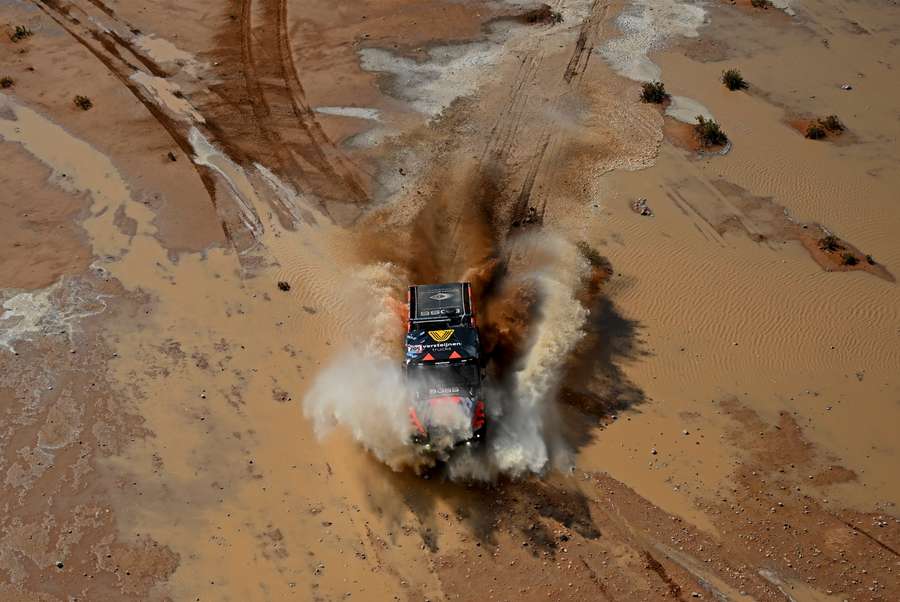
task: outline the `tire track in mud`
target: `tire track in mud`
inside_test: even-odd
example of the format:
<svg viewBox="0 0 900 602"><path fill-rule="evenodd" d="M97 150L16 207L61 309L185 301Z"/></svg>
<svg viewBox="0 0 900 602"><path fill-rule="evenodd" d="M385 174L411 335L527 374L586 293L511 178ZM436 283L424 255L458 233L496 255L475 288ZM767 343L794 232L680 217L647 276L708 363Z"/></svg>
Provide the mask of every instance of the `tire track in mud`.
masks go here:
<svg viewBox="0 0 900 602"><path fill-rule="evenodd" d="M538 80L545 62L545 41L549 38L542 34L527 39L508 87L493 113L485 116L489 127L472 171L460 177L453 166L443 178L455 183L451 192L440 193L418 217L419 240L430 240L429 244L440 251L441 266L431 261L417 262L411 277L438 279L458 279L486 269L485 261L497 263L488 271L498 274L505 269L507 251L503 253L504 241L519 227L541 227L546 209L546 199L535 199L534 189L540 178L543 167L549 162L557 161L563 140L555 126L539 114L546 109L557 110L580 79L566 78L562 81L551 79L551 90L539 85ZM577 27L579 31L573 56L584 52L586 40L595 45L602 32L602 25L607 15L607 5L597 0L591 5L591 11ZM473 244L472 229L480 219L490 241L483 237ZM588 63L576 58L581 74ZM537 123L536 132L528 130L532 122ZM442 223L440 228L421 224Z"/></svg>
<svg viewBox="0 0 900 602"><path fill-rule="evenodd" d="M609 7L609 3L600 4L601 0L594 0L589 15L583 22L572 54L564 72L564 80L568 85L576 76L581 77L585 71L596 44L603 32L603 24L606 19Z"/></svg>
<svg viewBox="0 0 900 602"><path fill-rule="evenodd" d="M130 74L140 70L122 57L115 45L115 41L104 37L102 33L83 27L81 21L71 14L71 5L64 5L56 0L33 0L34 4L74 40L105 66L132 94L148 111L181 150L188 156L193 156L193 148L183 127L178 124L153 102L146 98L137 84L129 79ZM220 218L220 225L226 238L238 251L247 244L242 235L242 228L236 220L224 215L217 199L214 176L208 168L192 162L193 167L207 192L210 201ZM89 41L91 38L103 48L103 52Z"/></svg>
<svg viewBox="0 0 900 602"><path fill-rule="evenodd" d="M480 159L480 164L484 165L486 161L506 157L517 134L529 100L529 95L524 91L533 81L541 64L543 57L542 53L535 55L528 53L522 60L504 105L499 111L485 143Z"/></svg>
<svg viewBox="0 0 900 602"><path fill-rule="evenodd" d="M534 83L544 59L544 54L539 40L527 51L518 70L508 98L499 111L481 156L480 165L482 169L489 168L493 165L511 163L512 149L531 151L531 155L522 166L525 170L524 179L512 205L509 221L512 227L541 224L546 210L546 199L537 206L532 205L534 187L542 166L547 162L552 163L558 159L560 138L550 124L544 126L531 144L518 144L521 125L527 114L531 98L527 90ZM588 14L581 23L576 41L563 75L564 84L555 90L555 99L550 102L552 108L558 108L573 86L579 85L588 65L589 58L604 32L604 24L608 16L609 3L601 0L594 0Z"/></svg>
<svg viewBox="0 0 900 602"><path fill-rule="evenodd" d="M235 35L239 40L239 66L234 65L233 57L226 55L219 71L240 71L246 95L241 94L240 86L216 90L217 94L226 101L226 106L214 107L208 112L201 108L229 146L240 150L236 155L244 157L244 162L256 162L273 166L279 176L290 182L302 192L312 193L320 198L320 208L327 213L327 202L337 202L361 204L369 200L366 191L349 162L325 133L306 99L306 94L296 69L288 33L286 0L241 0L237 31L223 31L227 46ZM243 118L228 105L248 108L264 145L254 145L239 135L231 135L247 128L234 120Z"/></svg>
<svg viewBox="0 0 900 602"><path fill-rule="evenodd" d="M317 197L319 211L330 217L328 206L331 202L358 205L368 201L366 190L349 161L324 132L306 98L306 94L295 67L288 34L287 0L239 0L240 14L231 20L219 40L225 42L215 52L224 55L216 72L222 82L191 93L191 101L206 120L205 128L211 141L220 146L235 160L247 169L257 163L269 168L302 195L307 194ZM123 56L123 50L153 76L165 78L170 74L113 27L107 28L90 17L88 12L75 3L60 9L58 0L49 1L68 16L68 8L73 5L88 17L84 27L109 55L123 62L133 72L142 69ZM102 0L85 0L124 31L137 35L141 32L122 19ZM277 202L271 205L283 226L293 229L296 219L295 212ZM229 52L237 40L237 52ZM74 25L83 25L76 18Z"/></svg>

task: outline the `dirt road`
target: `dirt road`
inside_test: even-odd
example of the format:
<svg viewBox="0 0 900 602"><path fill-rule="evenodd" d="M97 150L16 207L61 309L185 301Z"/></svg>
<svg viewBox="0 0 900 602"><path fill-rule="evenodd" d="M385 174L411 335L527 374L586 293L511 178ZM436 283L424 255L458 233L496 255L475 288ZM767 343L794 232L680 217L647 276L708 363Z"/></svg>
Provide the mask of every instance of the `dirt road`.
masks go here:
<svg viewBox="0 0 900 602"><path fill-rule="evenodd" d="M255 0L127 3L110 0L0 0L0 241L0 600L900 600L900 487L897 477L900 382L900 237L897 105L900 16L889 4L872 0L782 0L764 9L745 2L555 0L547 5L523 2ZM410 282L472 280L493 377L506 397L495 402L492 437L478 461L416 472L406 459L382 453L393 417L377 395L389 383L402 337L405 288ZM696 113L719 122L730 144L702 149L691 129ZM640 102L641 82L663 80L671 98L662 106ZM837 115L846 128L811 141L805 128ZM749 86L729 92L719 78L729 68L740 69Z"/></svg>

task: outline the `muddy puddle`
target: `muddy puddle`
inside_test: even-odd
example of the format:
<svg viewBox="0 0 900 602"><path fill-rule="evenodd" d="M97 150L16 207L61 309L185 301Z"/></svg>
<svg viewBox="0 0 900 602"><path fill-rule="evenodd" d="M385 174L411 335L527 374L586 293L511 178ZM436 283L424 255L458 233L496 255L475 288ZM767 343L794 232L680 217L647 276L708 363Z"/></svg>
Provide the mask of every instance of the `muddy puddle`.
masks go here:
<svg viewBox="0 0 900 602"><path fill-rule="evenodd" d="M898 271L895 79L891 77L900 22L877 3L778 2L767 10L740 3L574 1L551 5L392 1L324 8L286 0L251 0L236 8L203 1L178 9L158 1L135 7L75 0L65 4L0 4L0 20L32 32L0 40L5 87L0 98L0 151L5 162L0 203L0 598L18 599L252 600L281 599L770 600L894 599L900 596L897 458ZM493 427L482 451L430 467L408 448L401 362L406 287L412 282L471 280L490 364ZM673 119L688 128L698 114L717 120L731 141L728 154L698 153L665 137ZM787 123L800 115L838 115L849 133L838 142L807 140ZM663 80L673 100L662 110L639 101L641 82ZM721 85L721 72L740 68L750 87L732 93ZM72 102L77 94L91 97L89 111Z"/></svg>

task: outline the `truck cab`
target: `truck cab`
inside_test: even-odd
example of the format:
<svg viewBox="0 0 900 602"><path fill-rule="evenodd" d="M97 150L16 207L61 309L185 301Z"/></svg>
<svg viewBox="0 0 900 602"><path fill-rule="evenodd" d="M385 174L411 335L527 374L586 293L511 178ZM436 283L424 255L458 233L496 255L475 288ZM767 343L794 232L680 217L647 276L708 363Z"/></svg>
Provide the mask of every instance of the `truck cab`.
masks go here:
<svg viewBox="0 0 900 602"><path fill-rule="evenodd" d="M409 288L408 299L409 318L406 339L405 369L411 395L409 413L414 430L413 442L428 452L444 454L461 445L471 446L483 440L486 432L485 404L482 393L483 366L481 348L474 312L470 283L414 285Z"/></svg>

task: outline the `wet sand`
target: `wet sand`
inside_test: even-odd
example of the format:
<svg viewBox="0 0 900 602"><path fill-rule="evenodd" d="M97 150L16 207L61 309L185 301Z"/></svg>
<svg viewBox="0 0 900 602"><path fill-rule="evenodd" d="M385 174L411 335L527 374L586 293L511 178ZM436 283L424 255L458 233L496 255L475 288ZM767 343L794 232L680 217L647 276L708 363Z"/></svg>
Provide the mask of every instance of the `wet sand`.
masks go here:
<svg viewBox="0 0 900 602"><path fill-rule="evenodd" d="M544 10L533 4L381 1L320 6L297 0L133 5L76 0L57 3L0 2L5 31L26 24L33 36L0 40L0 76L15 80L0 95L0 382L0 598L13 600L552 599L890 600L900 598L900 487L896 480L900 298L894 277L900 269L896 107L899 19L884 3L796 1L761 10L742 3L559 2ZM304 413L304 398L321 372L353 348L392 346L403 330L397 309L410 280L471 278L477 283L512 282L555 241L575 243L594 268L576 296L586 315L581 342L563 357L544 402L554 410L543 435L564 458L540 472L473 482L388 468L341 427L322 439ZM544 305L534 324L485 292L483 327L499 358L518 353L555 307ZM730 137L727 153L698 153L671 134L688 121L685 106L713 116ZM814 142L791 126L798 117L832 115L848 126L841 138ZM652 73L680 100L675 117L639 101L640 79ZM718 79L725 68L740 68L750 87L730 93ZM832 233L842 249L823 252L819 241ZM77 93L91 98L87 112L72 102ZM644 198L652 217L632 210Z"/></svg>

